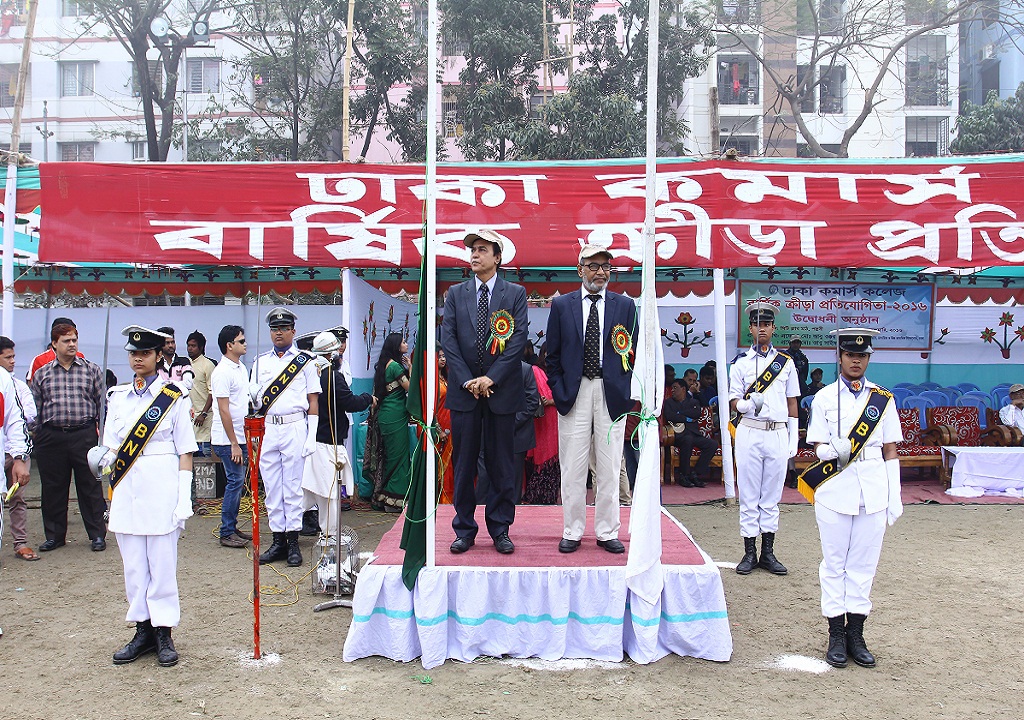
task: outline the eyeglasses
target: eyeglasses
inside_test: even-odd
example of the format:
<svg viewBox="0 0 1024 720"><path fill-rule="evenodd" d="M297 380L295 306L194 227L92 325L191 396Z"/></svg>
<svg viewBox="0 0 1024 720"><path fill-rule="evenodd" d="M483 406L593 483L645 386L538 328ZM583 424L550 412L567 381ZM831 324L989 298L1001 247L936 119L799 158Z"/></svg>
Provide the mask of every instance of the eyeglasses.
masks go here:
<svg viewBox="0 0 1024 720"><path fill-rule="evenodd" d="M611 270L612 265L609 263L589 263L583 266L592 272L596 272L601 270L607 273Z"/></svg>
<svg viewBox="0 0 1024 720"><path fill-rule="evenodd" d="M233 341L235 343L244 344L247 342L245 338L243 338Z"/></svg>

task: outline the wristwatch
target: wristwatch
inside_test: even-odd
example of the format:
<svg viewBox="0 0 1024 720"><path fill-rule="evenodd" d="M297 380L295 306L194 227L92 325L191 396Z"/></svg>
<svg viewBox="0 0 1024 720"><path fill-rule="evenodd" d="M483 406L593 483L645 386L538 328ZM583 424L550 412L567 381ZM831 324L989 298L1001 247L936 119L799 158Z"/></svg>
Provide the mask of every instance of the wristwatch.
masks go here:
<svg viewBox="0 0 1024 720"><path fill-rule="evenodd" d="M29 458L29 454L21 453L23 454L12 455L12 459L16 460L20 460L24 462L27 462Z"/></svg>

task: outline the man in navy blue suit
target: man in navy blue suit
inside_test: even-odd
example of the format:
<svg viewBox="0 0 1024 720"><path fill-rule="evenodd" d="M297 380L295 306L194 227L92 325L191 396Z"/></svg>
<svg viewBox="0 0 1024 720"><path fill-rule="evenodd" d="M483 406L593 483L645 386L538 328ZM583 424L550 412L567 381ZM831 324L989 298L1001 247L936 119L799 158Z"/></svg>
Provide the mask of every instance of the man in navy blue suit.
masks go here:
<svg viewBox="0 0 1024 720"><path fill-rule="evenodd" d="M558 413L559 449L564 526L558 551L570 554L580 546L586 523L586 484L591 443L596 450L596 472L595 529L597 545L612 553L624 553L624 546L618 538L619 526L618 481L622 459L625 422L624 414L631 410L633 403L630 397L633 360L633 343L638 323L635 303L626 296L606 290L611 268L611 254L602 246L586 245L579 254L578 272L582 280L582 289L554 299L551 305L547 328L547 363L549 384Z"/></svg>
<svg viewBox="0 0 1024 720"><path fill-rule="evenodd" d="M485 507L487 529L498 553L509 554L515 551L508 534L515 512L514 442L516 413L526 407L521 361L528 335L526 293L522 286L507 282L496 275L507 240L494 231L484 229L468 233L463 241L470 250L470 265L475 277L449 289L445 301L441 332L441 344L448 365L448 386L446 406L451 411L455 517L452 524L456 537L450 548L452 553L463 553L473 546L478 527L474 517L477 504L474 483L481 449L491 488Z"/></svg>

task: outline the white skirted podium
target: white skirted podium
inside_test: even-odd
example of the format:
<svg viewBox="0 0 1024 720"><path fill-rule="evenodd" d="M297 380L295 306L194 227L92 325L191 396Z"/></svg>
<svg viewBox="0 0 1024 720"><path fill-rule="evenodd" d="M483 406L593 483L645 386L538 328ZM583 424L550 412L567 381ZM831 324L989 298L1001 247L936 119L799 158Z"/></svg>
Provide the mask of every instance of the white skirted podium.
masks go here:
<svg viewBox="0 0 1024 720"><path fill-rule="evenodd" d="M372 561L360 571L353 601L353 617L344 648L344 661L377 655L405 662L420 658L424 668L434 668L449 658L467 662L481 656L537 657L542 659L583 658L620 662L625 654L638 663L650 663L670 654L720 661L731 659L732 643L720 571L673 517L662 510L664 589L659 603L632 602L626 583L626 555L613 555L598 547L591 534L574 554L559 554L557 547L562 528L562 512L559 506L520 506L510 534L517 547L513 556L499 555L483 531L470 551L460 556L449 553L451 506L438 507L437 567L422 569L411 593L402 582L400 540L403 519L383 537ZM628 508L623 508L623 535L628 524ZM588 528L593 526L593 507L589 507Z"/></svg>

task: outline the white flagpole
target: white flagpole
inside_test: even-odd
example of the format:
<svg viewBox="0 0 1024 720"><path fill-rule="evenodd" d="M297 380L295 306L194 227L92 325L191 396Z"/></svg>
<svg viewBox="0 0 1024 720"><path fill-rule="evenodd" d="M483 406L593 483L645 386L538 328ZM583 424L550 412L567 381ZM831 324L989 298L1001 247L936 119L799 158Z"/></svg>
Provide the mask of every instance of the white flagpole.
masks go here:
<svg viewBox="0 0 1024 720"><path fill-rule="evenodd" d="M436 284L436 255L433 244L436 234L437 167L436 162L438 93L437 80L437 54L438 26L437 0L428 0L427 65L426 136L426 226L423 246L426 262L426 277L420 279L420 292L426 292L426 342L427 354L425 366L427 391L425 419L428 428L433 425L435 399L437 394L436 331L436 309L437 305ZM433 439L428 432L426 467L427 507L426 530L426 568L435 568L435 556L436 516L435 507L437 478Z"/></svg>
<svg viewBox="0 0 1024 720"><path fill-rule="evenodd" d="M730 405L728 391L728 365L726 327L724 269L715 268L713 272L714 298L715 351L717 369L716 375L718 390L719 423L722 455L722 469L726 503L734 501L736 496L734 468L732 450L732 438L728 428L730 411ZM738 300L737 307L739 312Z"/></svg>

